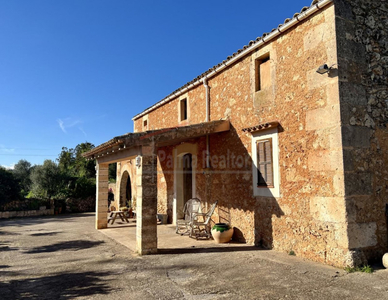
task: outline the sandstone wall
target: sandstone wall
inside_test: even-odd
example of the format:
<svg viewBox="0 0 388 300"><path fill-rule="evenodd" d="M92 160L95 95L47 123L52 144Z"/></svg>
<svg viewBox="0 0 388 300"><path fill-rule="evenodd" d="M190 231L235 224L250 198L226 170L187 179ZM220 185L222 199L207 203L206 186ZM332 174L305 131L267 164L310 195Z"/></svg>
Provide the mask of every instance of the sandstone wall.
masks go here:
<svg viewBox="0 0 388 300"><path fill-rule="evenodd" d="M365 259L376 258L388 250L387 231L387 224L385 214L388 192L387 188L388 172L387 168L388 160L387 100L388 96L388 6L385 1L369 0L335 0L335 6L337 35L341 109L342 136L344 148L345 185L346 203L348 219L349 248L353 250L354 260L365 263Z"/></svg>
<svg viewBox="0 0 388 300"><path fill-rule="evenodd" d="M324 63L337 64L337 53L334 6L331 5L239 61L208 81L210 88L210 120L229 119L231 123L231 131L210 136L211 170L206 169L204 152L206 148L205 137L191 142L198 143L198 159L196 173L196 196L208 203L219 202L213 221L229 221L236 229L234 238L249 243L288 252L292 250L298 255L317 261L340 266L346 265L344 259L348 252L348 237L345 201L343 159L338 79L336 71L329 76L316 74L316 69ZM276 120L280 121L279 145L280 197L253 197L251 134L244 134L241 129ZM201 85L147 114L149 129L153 129L205 122L205 87ZM159 205L170 213L174 195L172 167L164 161L159 163L158 188L158 199L166 204ZM256 92L255 82L256 60L270 53L269 68L265 71L270 77L271 84ZM179 99L187 98L189 106L189 119L184 122L178 122ZM135 121L135 130L142 131L142 117ZM172 148L160 148L167 155L173 153Z"/></svg>

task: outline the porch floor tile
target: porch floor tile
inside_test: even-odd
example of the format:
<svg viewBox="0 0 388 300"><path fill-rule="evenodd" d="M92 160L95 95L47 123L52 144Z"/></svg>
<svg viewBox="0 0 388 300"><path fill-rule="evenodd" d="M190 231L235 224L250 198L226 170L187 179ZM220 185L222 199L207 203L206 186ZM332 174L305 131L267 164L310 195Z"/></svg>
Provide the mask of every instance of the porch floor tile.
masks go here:
<svg viewBox="0 0 388 300"><path fill-rule="evenodd" d="M229 243L218 244L212 239L202 239L196 240L195 238L191 238L187 235L175 234L175 226L171 224L164 225L162 224L157 224L158 248L158 252L161 253L183 253L201 251L201 249L208 251L212 249L212 248L222 250L219 248L225 248L224 250L229 250L226 248L244 247L252 248L253 246L242 243L231 242ZM112 225L108 224L108 228L99 230L101 233L130 249L132 252L136 252L136 219L129 219L129 223L116 220L116 222Z"/></svg>

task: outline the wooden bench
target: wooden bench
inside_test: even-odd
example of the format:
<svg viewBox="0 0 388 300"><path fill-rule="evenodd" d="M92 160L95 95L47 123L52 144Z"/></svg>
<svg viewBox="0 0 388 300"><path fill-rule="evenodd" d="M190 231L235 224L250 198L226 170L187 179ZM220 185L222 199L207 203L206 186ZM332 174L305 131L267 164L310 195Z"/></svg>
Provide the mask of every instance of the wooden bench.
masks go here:
<svg viewBox="0 0 388 300"><path fill-rule="evenodd" d="M113 225L117 217L118 215L124 223L125 220L128 224L129 222L126 216L125 217L125 212L121 211L111 211L109 216L108 219L108 225L110 221L112 221L111 225Z"/></svg>

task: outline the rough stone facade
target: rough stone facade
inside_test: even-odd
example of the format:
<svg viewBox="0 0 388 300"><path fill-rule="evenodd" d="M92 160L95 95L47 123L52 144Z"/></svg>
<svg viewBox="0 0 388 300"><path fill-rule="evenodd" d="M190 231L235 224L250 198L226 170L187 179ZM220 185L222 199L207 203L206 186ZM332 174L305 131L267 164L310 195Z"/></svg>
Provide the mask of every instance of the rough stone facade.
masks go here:
<svg viewBox="0 0 388 300"><path fill-rule="evenodd" d="M345 196L348 227L349 248L357 253L362 250L365 259L373 259L381 256L387 249L388 242L387 234L386 208L388 192L388 172L387 168L388 160L388 134L387 123L388 111L387 107L388 99L388 4L384 1L364 1L343 0L335 2L339 75L339 88L341 103L341 120L345 176Z"/></svg>
<svg viewBox="0 0 388 300"><path fill-rule="evenodd" d="M192 154L193 196L200 198L206 208L218 200L217 208L213 218L213 222L229 222L235 229L234 240L287 252L292 250L299 256L336 266L357 265L377 257L388 250L386 210L388 187L388 165L387 104L388 100L387 75L388 54L387 23L388 9L386 1L336 0L295 26L251 52L206 81L209 88L209 121L225 119L230 121L230 131L208 135L210 167L206 163L207 137L189 138L185 141L155 149L157 156L157 212L168 214L168 222L173 222L178 210L177 199L181 197L180 166L184 154ZM201 84L190 89L185 93L134 119L135 132L198 124L206 121L206 87ZM252 142L254 134L245 132L241 129L278 120L278 143L275 147L279 157L279 195L255 196L253 184L253 157ZM132 178L137 177L134 159L119 162L117 185L125 168ZM321 75L316 72L317 68L326 63L332 67L329 73ZM187 100L187 119L182 121L181 102ZM260 84L257 79L262 76Z"/></svg>

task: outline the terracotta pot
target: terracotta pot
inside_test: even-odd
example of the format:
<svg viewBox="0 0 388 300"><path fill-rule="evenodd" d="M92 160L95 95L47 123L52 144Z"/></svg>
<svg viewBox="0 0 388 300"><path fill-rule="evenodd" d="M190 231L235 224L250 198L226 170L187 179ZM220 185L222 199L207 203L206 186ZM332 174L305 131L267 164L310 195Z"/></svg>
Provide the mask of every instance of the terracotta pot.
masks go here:
<svg viewBox="0 0 388 300"><path fill-rule="evenodd" d="M230 242L231 239L233 235L234 229L232 228L230 228L229 224L225 223L216 223L213 227L211 231L213 237L216 243L225 243Z"/></svg>
<svg viewBox="0 0 388 300"><path fill-rule="evenodd" d="M383 255L382 262L384 266L384 267L388 269L388 253L386 253Z"/></svg>

